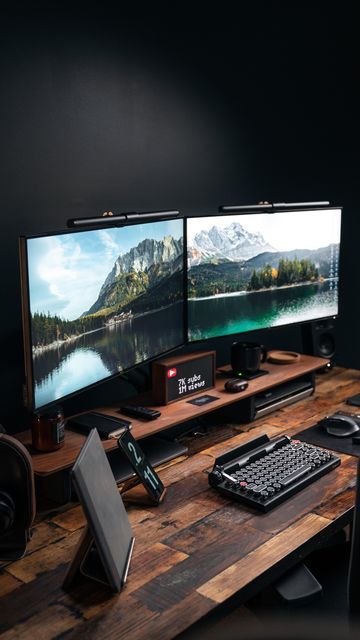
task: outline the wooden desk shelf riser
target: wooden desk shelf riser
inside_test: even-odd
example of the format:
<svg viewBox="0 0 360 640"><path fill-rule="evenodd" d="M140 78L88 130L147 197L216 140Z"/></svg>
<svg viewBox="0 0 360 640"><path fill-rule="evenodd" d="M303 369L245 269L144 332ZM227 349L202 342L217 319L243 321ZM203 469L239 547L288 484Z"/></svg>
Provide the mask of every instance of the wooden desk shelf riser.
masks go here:
<svg viewBox="0 0 360 640"><path fill-rule="evenodd" d="M281 384L295 379L325 367L328 361L322 358L302 355L300 360L292 364L284 365L273 364L268 362L263 365L268 374L250 381L247 389L240 393L231 394L224 390L224 383L226 379L221 373L217 374L215 388L207 391L218 400L202 406L196 406L188 402L189 398L185 398L167 406L160 407L161 416L153 421L145 422L132 418L132 433L135 438L140 440L148 436L154 435L164 430L218 409L244 400L256 394ZM35 475L45 477L71 468L85 440L85 436L66 429L65 443L63 448L50 453L43 453L31 451ZM118 406L102 407L96 410L110 416L119 417ZM31 433L27 431L17 434L18 439L31 449ZM156 408L149 395L139 395L139 403ZM107 452L118 448L115 440L104 441L104 447Z"/></svg>

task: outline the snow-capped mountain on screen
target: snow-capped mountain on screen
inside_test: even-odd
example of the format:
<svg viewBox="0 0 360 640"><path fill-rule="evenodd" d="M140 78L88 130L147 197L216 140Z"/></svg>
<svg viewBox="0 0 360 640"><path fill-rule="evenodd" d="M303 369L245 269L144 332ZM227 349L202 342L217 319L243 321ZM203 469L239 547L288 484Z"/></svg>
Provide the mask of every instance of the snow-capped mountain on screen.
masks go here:
<svg viewBox="0 0 360 640"><path fill-rule="evenodd" d="M213 260L226 261L238 261L247 260L263 252L276 250L272 246L268 244L259 232L248 232L239 222L234 222L223 229L215 225L208 230L202 230L196 234L192 243L188 249L188 257L190 266L192 266Z"/></svg>

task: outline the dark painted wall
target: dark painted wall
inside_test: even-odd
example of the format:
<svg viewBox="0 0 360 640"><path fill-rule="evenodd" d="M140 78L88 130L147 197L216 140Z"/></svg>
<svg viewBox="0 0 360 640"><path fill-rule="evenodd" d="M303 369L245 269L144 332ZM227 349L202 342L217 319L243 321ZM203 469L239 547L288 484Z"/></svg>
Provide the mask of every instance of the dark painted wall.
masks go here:
<svg viewBox="0 0 360 640"><path fill-rule="evenodd" d="M289 201L329 199L333 204L344 205L342 273L348 286L342 288L338 362L357 367L360 350L356 345L358 303L354 299L357 276L356 246L359 229L357 213L355 135L358 120L354 101L356 62L353 4L259 2L239 3L236 15L229 10L197 16L172 7L172 13L127 15L106 6L91 2L83 12L65 11L58 2L50 12L35 6L28 13L2 10L0 29L0 67L1 241L0 262L2 310L0 324L0 418L11 431L22 427L21 386L23 376L21 314L17 240L20 233L33 234L62 229L68 217L99 214L106 210L120 211L178 208L185 214L216 212L219 203L253 203L263 199ZM269 347L299 348L299 329L292 328L265 335ZM133 392L124 382L112 381L98 388L96 401ZM89 407L95 397L89 393L65 403L67 412ZM219 359L227 360L229 340L218 340Z"/></svg>

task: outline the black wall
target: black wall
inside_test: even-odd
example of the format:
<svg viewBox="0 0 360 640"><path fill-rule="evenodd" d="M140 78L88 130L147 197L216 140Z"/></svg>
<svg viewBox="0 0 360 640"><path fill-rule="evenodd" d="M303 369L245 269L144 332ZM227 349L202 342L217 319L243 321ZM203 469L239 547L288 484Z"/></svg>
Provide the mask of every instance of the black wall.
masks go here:
<svg viewBox="0 0 360 640"><path fill-rule="evenodd" d="M62 229L68 217L101 214L104 210L121 211L179 208L183 214L215 213L219 204L254 203L263 199L274 201L330 200L332 204L344 206L341 309L338 336L338 363L357 367L360 351L357 345L357 238L359 234L355 180L358 164L355 153L358 106L355 102L356 55L353 4L264 2L237 3L237 14L229 8L196 16L183 6L170 12L128 14L91 2L83 11L66 10L61 3L54 3L51 11L34 6L31 11L0 10L0 142L1 164L0 191L1 227L0 418L10 430L22 429L21 390L23 375L21 313L17 241L20 234L34 234ZM269 347L299 348L299 329L293 328L265 335ZM130 393L128 386L116 380L99 387L96 400ZM89 393L66 403L67 412L88 407L95 397ZM227 360L229 340L218 341L220 359Z"/></svg>

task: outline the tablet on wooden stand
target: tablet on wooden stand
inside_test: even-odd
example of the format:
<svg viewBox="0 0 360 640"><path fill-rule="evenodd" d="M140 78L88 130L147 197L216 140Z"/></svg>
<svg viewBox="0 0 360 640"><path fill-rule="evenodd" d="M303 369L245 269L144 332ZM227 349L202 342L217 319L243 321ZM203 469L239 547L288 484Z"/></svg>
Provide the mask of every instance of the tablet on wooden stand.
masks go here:
<svg viewBox="0 0 360 640"><path fill-rule="evenodd" d="M93 429L90 433L74 465L72 472L73 483L87 519L87 526L69 568L63 584L64 589L68 589L81 574L105 585L117 593L121 590L126 580L135 539L131 527L123 502L97 431Z"/></svg>

